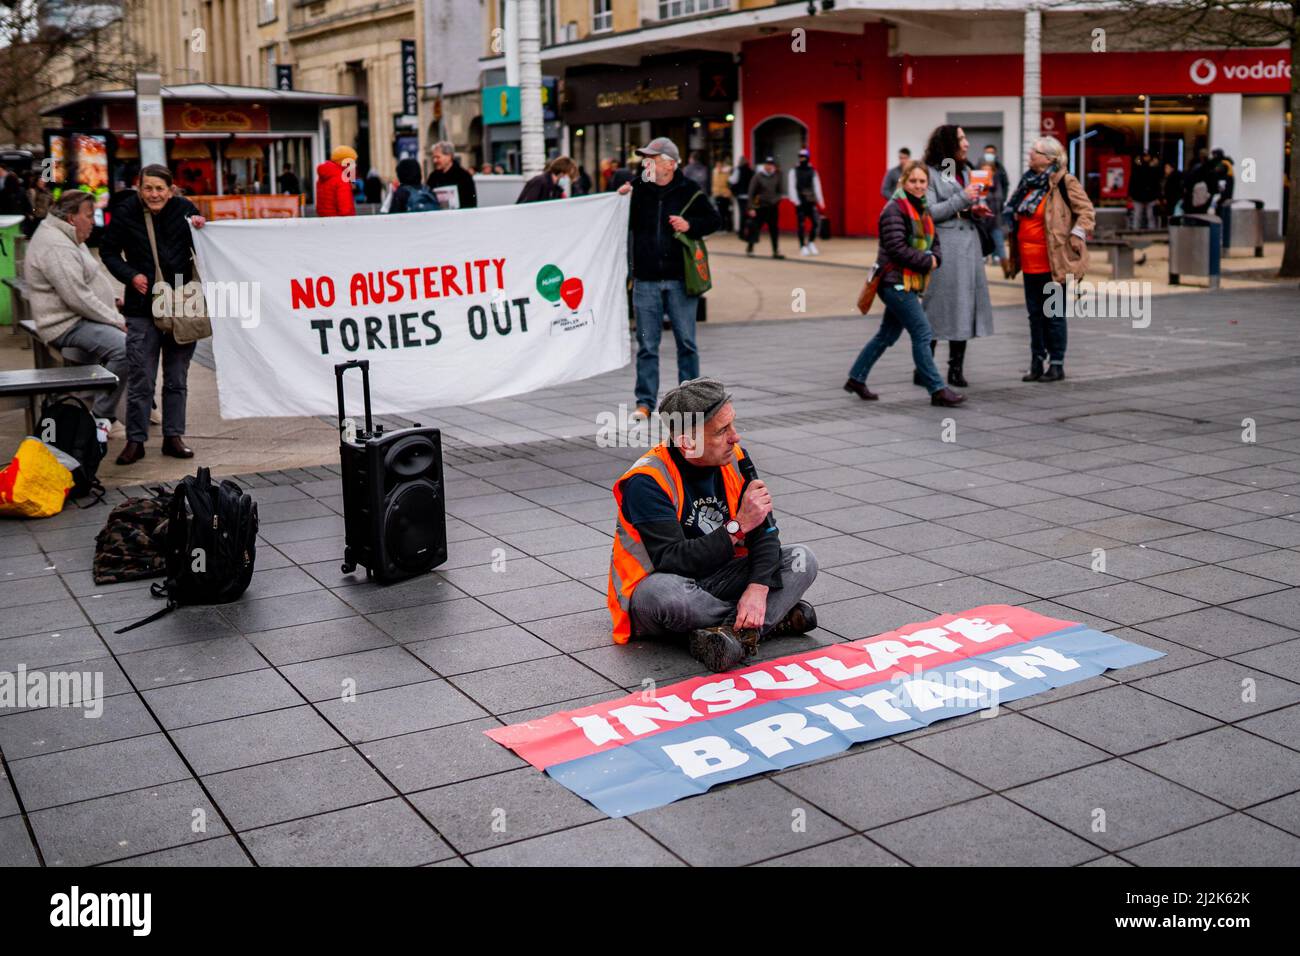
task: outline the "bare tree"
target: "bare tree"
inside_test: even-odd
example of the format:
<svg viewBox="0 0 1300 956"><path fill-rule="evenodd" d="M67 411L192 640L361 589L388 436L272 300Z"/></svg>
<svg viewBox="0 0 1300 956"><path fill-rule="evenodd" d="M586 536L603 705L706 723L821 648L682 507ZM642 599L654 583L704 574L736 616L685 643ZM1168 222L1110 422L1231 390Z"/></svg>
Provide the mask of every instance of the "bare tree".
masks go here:
<svg viewBox="0 0 1300 956"><path fill-rule="evenodd" d="M1290 186L1287 207L1284 211L1285 243L1279 277L1300 277L1300 68L1300 0L1102 0L1098 4L1101 22L1114 23L1117 29L1140 32L1153 46L1198 48L1288 47L1291 65L1288 109L1292 118L1288 148L1289 166L1287 173Z"/></svg>
<svg viewBox="0 0 1300 956"><path fill-rule="evenodd" d="M133 70L122 44L120 0L0 0L0 140L11 140L16 146L38 141L43 124L39 111L57 100L71 98L110 83L129 83Z"/></svg>

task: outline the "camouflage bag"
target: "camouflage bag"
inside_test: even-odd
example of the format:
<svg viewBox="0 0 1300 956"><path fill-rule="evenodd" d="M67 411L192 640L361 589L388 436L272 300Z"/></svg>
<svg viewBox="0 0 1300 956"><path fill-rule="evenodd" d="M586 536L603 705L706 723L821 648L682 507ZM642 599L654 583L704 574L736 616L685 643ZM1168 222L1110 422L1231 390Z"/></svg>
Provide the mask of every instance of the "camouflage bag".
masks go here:
<svg viewBox="0 0 1300 956"><path fill-rule="evenodd" d="M160 576L166 572L164 545L166 539L170 496L160 491L155 497L129 499L113 508L103 529L98 533L93 561L93 576L96 584L108 584Z"/></svg>

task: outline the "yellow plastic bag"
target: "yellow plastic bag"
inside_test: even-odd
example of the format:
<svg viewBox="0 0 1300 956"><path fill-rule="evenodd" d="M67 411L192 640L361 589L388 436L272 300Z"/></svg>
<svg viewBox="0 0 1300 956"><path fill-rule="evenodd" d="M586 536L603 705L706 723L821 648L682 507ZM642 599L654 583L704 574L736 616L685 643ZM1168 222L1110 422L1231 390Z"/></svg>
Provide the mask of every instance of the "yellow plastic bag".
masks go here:
<svg viewBox="0 0 1300 956"><path fill-rule="evenodd" d="M0 516L27 517L49 517L59 513L73 484L72 474L39 439L28 437L23 440L9 465L0 472Z"/></svg>

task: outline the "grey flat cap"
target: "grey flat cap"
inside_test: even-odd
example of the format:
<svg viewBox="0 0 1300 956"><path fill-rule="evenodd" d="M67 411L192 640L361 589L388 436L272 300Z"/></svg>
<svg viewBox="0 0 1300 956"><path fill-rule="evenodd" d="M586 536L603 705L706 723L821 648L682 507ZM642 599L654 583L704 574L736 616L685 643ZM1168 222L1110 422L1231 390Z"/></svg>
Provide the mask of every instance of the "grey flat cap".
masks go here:
<svg viewBox="0 0 1300 956"><path fill-rule="evenodd" d="M680 154L675 144L668 137L659 137L654 139L645 146L636 150L637 155L650 156L663 155L680 164Z"/></svg>
<svg viewBox="0 0 1300 956"><path fill-rule="evenodd" d="M697 378L683 383L666 394L659 404L658 413L666 419L669 425L674 417L680 422L688 421L687 416L701 415L701 421L706 422L724 406L732 397L723 384L717 380L709 378Z"/></svg>

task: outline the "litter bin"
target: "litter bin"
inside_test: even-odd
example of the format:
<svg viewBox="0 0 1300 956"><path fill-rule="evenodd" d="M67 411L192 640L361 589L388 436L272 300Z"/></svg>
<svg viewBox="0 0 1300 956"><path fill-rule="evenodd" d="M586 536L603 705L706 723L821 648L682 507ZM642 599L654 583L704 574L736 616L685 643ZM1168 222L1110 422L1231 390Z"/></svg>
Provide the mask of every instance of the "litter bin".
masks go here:
<svg viewBox="0 0 1300 956"><path fill-rule="evenodd" d="M1253 249L1254 257L1262 257L1264 252L1263 217L1263 201L1252 199L1232 199L1220 205L1220 214L1224 221L1223 245L1225 254L1234 249Z"/></svg>
<svg viewBox="0 0 1300 956"><path fill-rule="evenodd" d="M1220 264L1222 241L1222 222L1218 216L1203 214L1188 214L1170 217L1168 230L1169 244L1169 284L1178 285L1182 275L1207 276L1210 289L1218 289L1220 280Z"/></svg>
<svg viewBox="0 0 1300 956"><path fill-rule="evenodd" d="M15 321L11 288L2 280L16 276L15 250L17 242L22 236L20 229L24 217L20 215L2 215L0 219L0 325L13 325Z"/></svg>

